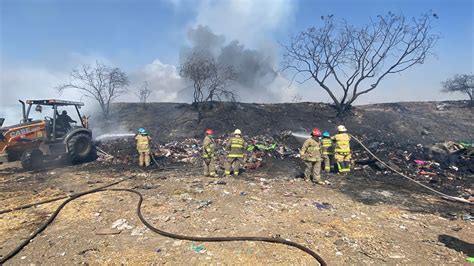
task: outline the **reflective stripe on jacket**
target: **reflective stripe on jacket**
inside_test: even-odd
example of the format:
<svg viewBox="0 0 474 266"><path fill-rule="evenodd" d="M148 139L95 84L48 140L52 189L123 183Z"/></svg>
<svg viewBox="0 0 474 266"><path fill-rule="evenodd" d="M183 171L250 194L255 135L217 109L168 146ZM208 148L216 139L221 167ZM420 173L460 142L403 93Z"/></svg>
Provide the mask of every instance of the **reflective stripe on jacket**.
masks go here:
<svg viewBox="0 0 474 266"><path fill-rule="evenodd" d="M320 141L313 138L308 138L304 143L302 148L300 152L301 158L306 161L310 161L312 162L317 161L321 159L321 152Z"/></svg>
<svg viewBox="0 0 474 266"><path fill-rule="evenodd" d="M203 141L203 158L210 158L214 157L215 147L214 141L213 140L210 136L206 136Z"/></svg>
<svg viewBox="0 0 474 266"><path fill-rule="evenodd" d="M149 142L151 139L149 136L145 135L137 135L135 138L137 142L137 148L138 152L150 152L150 146Z"/></svg>
<svg viewBox="0 0 474 266"><path fill-rule="evenodd" d="M351 152L350 147L350 136L346 133L341 133L334 135L333 139L334 139L336 143L335 152L338 153L349 153Z"/></svg>
<svg viewBox="0 0 474 266"><path fill-rule="evenodd" d="M231 137L228 142L227 145L227 149L229 152L228 157L233 158L243 158L244 150L244 146L245 146L243 138L239 137Z"/></svg>
<svg viewBox="0 0 474 266"><path fill-rule="evenodd" d="M329 138L324 138L321 140L322 148L322 154L327 155L329 155L333 153L331 149L333 145L332 140Z"/></svg>

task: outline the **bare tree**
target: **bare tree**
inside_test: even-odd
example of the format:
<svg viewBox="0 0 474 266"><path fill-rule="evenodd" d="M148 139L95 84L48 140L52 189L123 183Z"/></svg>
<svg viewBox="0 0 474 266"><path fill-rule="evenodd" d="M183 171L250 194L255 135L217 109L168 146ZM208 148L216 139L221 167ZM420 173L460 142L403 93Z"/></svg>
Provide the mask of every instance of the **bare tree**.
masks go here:
<svg viewBox="0 0 474 266"><path fill-rule="evenodd" d="M146 109L146 105L148 98L150 95L152 91L148 87L148 83L149 82L145 81L144 85L137 90L139 91L135 93L139 98L140 102L142 105L143 109Z"/></svg>
<svg viewBox="0 0 474 266"><path fill-rule="evenodd" d="M295 74L294 79L302 74L302 83L312 79L330 96L339 115L348 110L357 98L374 90L387 75L400 73L417 64L423 64L427 55L429 55L439 36L432 33L432 19L437 18L436 14L425 14L417 18L407 19L402 15L396 15L390 12L386 15L378 17L365 26L355 26L343 21L337 24L332 15L321 17L323 21L323 26L318 28L314 27L300 33L292 38L289 45L285 46L284 61L284 68L293 70Z"/></svg>
<svg viewBox="0 0 474 266"><path fill-rule="evenodd" d="M180 75L193 83L193 104L198 111L198 123L202 120L203 111L206 103L210 103L210 107L212 107L215 100L222 101L235 101L238 97L234 90L230 86L230 82L236 79L236 74L232 67L216 63L215 59L212 57L197 53L193 53L185 59L184 63L180 67Z"/></svg>
<svg viewBox="0 0 474 266"><path fill-rule="evenodd" d="M127 91L126 87L128 84L128 78L126 74L118 68L109 67L97 61L95 66L83 65L79 68L72 71L70 75L71 79L69 83L60 86L56 89L61 93L67 89L74 89L80 91L84 96L95 99L99 104L104 118L107 119L110 117L110 105L116 98L126 93Z"/></svg>
<svg viewBox="0 0 474 266"><path fill-rule="evenodd" d="M454 75L454 77L450 78L443 82L442 83L443 88L442 92L450 93L457 92L468 94L470 102L470 106L474 106L474 75L463 74L461 75L457 74L459 75Z"/></svg>

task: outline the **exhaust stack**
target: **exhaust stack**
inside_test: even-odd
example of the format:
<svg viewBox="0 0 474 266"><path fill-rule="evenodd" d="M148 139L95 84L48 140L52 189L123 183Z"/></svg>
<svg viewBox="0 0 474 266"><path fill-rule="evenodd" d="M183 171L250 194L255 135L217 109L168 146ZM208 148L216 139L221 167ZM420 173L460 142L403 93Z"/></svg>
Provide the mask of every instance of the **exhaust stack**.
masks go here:
<svg viewBox="0 0 474 266"><path fill-rule="evenodd" d="M25 102L21 100L18 101L22 104L22 110L23 118L22 122L25 123L27 122L26 111L25 106L26 108L25 103Z"/></svg>

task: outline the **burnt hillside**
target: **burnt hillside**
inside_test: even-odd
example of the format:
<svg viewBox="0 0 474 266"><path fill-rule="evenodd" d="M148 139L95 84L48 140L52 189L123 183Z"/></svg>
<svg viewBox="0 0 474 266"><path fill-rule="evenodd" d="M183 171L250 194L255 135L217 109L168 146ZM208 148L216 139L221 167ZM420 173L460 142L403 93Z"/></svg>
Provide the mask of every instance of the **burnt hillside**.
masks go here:
<svg viewBox="0 0 474 266"><path fill-rule="evenodd" d="M352 134L376 141L382 141L386 143L399 143L403 144L416 143L425 144L448 140L463 141L469 141L473 139L474 125L474 110L467 108L463 102L408 102L404 103L391 103L360 106L354 107L352 113L343 118L336 117L334 110L329 105L321 103L292 103L270 104L232 103L217 103L212 110L206 112L202 121L198 124L198 114L189 104L171 103L148 103L145 110L140 103L115 103L113 121L120 121L107 128L112 132L118 128L123 128L133 131L140 127L146 127L155 138L166 141L188 137L201 137L205 128L212 128L219 134L230 132L236 128L241 128L246 135L267 134L273 135L285 130L290 130L294 132L309 132L310 128L317 127L334 133L337 124L344 124ZM94 127L101 123L97 121L92 121Z"/></svg>

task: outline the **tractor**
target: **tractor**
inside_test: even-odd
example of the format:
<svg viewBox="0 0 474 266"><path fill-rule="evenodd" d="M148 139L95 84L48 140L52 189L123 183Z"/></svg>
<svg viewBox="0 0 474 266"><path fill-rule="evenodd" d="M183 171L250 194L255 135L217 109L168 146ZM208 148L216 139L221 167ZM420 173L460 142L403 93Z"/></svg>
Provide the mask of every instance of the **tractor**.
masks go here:
<svg viewBox="0 0 474 266"><path fill-rule="evenodd" d="M42 167L45 162L61 159L66 159L73 163L77 163L95 159L96 155L95 147L92 141L92 131L87 128L87 122L82 119L79 109L84 105L84 103L52 99L47 100L27 100L26 102L19 100L22 106L22 111L23 117L19 124L5 127L2 127L4 119L0 119L0 163L16 161L20 160L22 167L29 170ZM44 107L51 108L53 112L52 116L47 116L42 119L35 120L29 116L34 105L36 112L42 113ZM74 107L78 117L78 123L68 116L66 110L60 115L57 107L61 108ZM67 115L68 119L64 119Z"/></svg>

